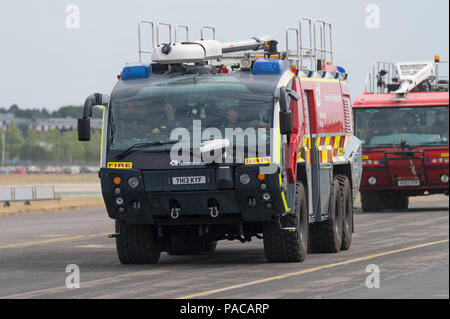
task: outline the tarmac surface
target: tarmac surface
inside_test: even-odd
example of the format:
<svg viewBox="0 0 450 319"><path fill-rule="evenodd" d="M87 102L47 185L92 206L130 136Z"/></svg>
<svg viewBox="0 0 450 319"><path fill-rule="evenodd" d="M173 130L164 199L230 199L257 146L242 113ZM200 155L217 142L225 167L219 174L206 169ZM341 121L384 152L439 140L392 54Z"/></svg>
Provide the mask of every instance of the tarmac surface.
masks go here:
<svg viewBox="0 0 450 319"><path fill-rule="evenodd" d="M363 213L358 207L355 214L355 230L351 249L337 254L310 254L303 263L283 264L268 264L265 259L262 240L254 240L250 243L220 241L216 253L193 256L170 256L163 252L158 265L121 265L116 254L114 239L107 238L107 234L113 232L113 221L108 218L104 208L57 212L35 213L0 217L0 298L163 298L254 299L278 298L301 299L336 298L365 299L380 298L384 299L413 298L449 299L449 214L448 197L414 198L408 211L387 211L375 213ZM71 272L66 272L66 267L73 264L78 266L80 273L80 288L67 288L66 281Z"/></svg>

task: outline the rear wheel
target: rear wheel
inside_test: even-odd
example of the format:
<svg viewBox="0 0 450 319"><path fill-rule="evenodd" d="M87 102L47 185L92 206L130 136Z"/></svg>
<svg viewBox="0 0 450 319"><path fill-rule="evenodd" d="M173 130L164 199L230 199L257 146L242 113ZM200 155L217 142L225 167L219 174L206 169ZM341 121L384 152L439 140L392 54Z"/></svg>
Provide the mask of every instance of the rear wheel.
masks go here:
<svg viewBox="0 0 450 319"><path fill-rule="evenodd" d="M347 176L341 175L337 177L339 182L342 201L343 201L343 220L342 241L341 250L348 250L351 246L353 230L353 200L350 182Z"/></svg>
<svg viewBox="0 0 450 319"><path fill-rule="evenodd" d="M382 211L384 207L383 200L383 196L381 196L381 193L377 192L373 191L375 192L361 192L361 202L363 211L368 212L377 212Z"/></svg>
<svg viewBox="0 0 450 319"><path fill-rule="evenodd" d="M217 241L207 241L205 244L204 250L203 251L207 253L212 253L216 251L217 243Z"/></svg>
<svg viewBox="0 0 450 319"><path fill-rule="evenodd" d="M343 200L341 194L341 190L338 177L335 177L333 183L333 188L331 204L332 208L330 212L329 219L323 222L312 224L310 230L311 239L310 248L314 253L336 253L340 251L342 244L344 219L343 208Z"/></svg>
<svg viewBox="0 0 450 319"><path fill-rule="evenodd" d="M152 226L132 226L116 221L116 232L120 233L116 239L116 246L119 259L122 264L155 264L159 262L161 251L161 247L155 237L154 231Z"/></svg>
<svg viewBox="0 0 450 319"><path fill-rule="evenodd" d="M170 235L170 244L167 250L168 255L194 255L201 254L205 249L206 244L204 240L197 236Z"/></svg>
<svg viewBox="0 0 450 319"><path fill-rule="evenodd" d="M293 212L281 218L281 224L285 227L292 227L296 229L295 231L282 230L279 224L273 222L264 224L263 233L263 237L265 256L268 261L273 263L277 262L281 263L286 262L301 262L306 258L309 232L308 227L308 216L305 192L302 182L297 182L295 200L295 207Z"/></svg>

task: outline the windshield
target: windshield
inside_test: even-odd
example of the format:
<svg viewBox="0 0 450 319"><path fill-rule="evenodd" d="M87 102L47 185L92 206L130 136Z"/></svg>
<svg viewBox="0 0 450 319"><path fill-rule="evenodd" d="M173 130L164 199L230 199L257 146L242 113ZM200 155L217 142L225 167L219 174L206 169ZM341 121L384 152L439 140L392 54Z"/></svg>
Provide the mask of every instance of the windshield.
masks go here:
<svg viewBox="0 0 450 319"><path fill-rule="evenodd" d="M354 109L356 135L362 141L365 148L387 147L398 146L403 143L410 147L425 146L436 146L449 145L449 113L448 106L437 106L434 107L393 108Z"/></svg>
<svg viewBox="0 0 450 319"><path fill-rule="evenodd" d="M260 85L254 81L223 75L167 75L157 77L134 91L127 88L127 94L117 94L112 98L109 131L110 150L125 150L137 143L148 143L140 145L143 150L168 151L173 145L173 141L186 140L190 148L199 147L201 142L213 139L225 139L230 131L237 133L242 132L247 137L243 139L230 138L230 143L243 147L260 146L261 142L270 144L270 129L272 123L274 99L272 87ZM252 129L255 134L256 138L247 138ZM262 135L258 129L266 129Z"/></svg>

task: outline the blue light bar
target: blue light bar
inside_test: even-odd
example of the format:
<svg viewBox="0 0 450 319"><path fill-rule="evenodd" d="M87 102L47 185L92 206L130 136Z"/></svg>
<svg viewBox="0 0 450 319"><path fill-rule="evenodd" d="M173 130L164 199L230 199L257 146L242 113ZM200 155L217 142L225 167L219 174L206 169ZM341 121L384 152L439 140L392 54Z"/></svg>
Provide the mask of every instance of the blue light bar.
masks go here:
<svg viewBox="0 0 450 319"><path fill-rule="evenodd" d="M282 60L278 59L259 59L255 61L252 72L254 75L271 74L281 75L283 72L283 64Z"/></svg>
<svg viewBox="0 0 450 319"><path fill-rule="evenodd" d="M346 70L342 67L338 66L337 68L338 72L342 73L346 73Z"/></svg>
<svg viewBox="0 0 450 319"><path fill-rule="evenodd" d="M143 64L136 64L134 65L128 65L123 68L122 75L121 79L124 80L137 79L148 78L152 73L152 67L150 63L149 65Z"/></svg>

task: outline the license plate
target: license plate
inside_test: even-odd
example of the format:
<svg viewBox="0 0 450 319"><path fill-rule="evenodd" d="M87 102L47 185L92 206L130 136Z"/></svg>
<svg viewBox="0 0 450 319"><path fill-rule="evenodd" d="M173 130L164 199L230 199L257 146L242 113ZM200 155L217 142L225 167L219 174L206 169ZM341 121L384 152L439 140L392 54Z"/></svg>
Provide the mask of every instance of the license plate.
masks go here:
<svg viewBox="0 0 450 319"><path fill-rule="evenodd" d="M419 186L420 184L420 180L402 180L398 181L398 186Z"/></svg>
<svg viewBox="0 0 450 319"><path fill-rule="evenodd" d="M206 184L207 182L206 176L190 176L186 177L172 177L172 184L177 185L191 185Z"/></svg>

